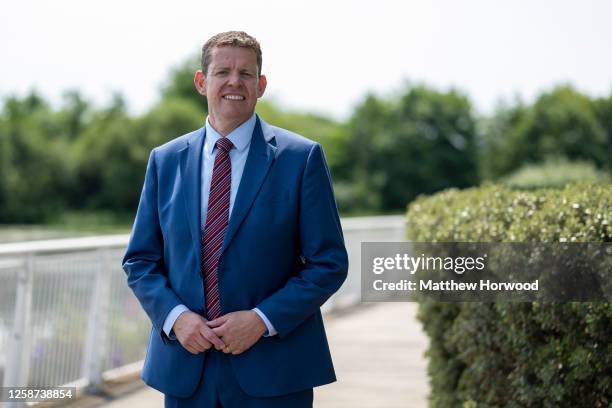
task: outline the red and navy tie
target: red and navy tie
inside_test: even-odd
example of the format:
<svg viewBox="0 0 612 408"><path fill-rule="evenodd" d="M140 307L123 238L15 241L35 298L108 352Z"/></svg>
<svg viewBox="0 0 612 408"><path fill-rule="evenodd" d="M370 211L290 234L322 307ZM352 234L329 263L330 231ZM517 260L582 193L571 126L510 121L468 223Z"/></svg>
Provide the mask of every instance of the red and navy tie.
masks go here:
<svg viewBox="0 0 612 408"><path fill-rule="evenodd" d="M231 179L231 164L229 152L233 147L232 142L224 136L216 142L217 152L214 164L207 209L207 213L202 245L202 269L204 281L207 315L208 320L212 320L220 316L221 312L220 304L217 272L220 253L228 224L230 199Z"/></svg>

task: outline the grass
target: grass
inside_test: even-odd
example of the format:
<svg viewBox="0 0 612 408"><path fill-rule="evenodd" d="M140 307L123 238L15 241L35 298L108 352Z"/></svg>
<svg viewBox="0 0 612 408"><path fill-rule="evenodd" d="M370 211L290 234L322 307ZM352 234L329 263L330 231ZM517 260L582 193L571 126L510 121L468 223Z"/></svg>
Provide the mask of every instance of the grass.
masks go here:
<svg viewBox="0 0 612 408"><path fill-rule="evenodd" d="M129 234L133 223L134 214L119 214L108 211L93 212L89 211L72 211L64 213L56 219L44 224L32 224L28 225L16 224L0 224L0 243L21 242L26 241L80 237L85 236L119 234ZM398 215L397 211L382 212L378 211L363 211L347 214L341 214L341 218L388 215Z"/></svg>
<svg viewBox="0 0 612 408"><path fill-rule="evenodd" d="M0 243L17 242L36 240L79 237L84 236L115 234L128 234L131 229L133 218L133 214L117 214L110 212L67 212L45 224L26 225L14 224L0 224Z"/></svg>

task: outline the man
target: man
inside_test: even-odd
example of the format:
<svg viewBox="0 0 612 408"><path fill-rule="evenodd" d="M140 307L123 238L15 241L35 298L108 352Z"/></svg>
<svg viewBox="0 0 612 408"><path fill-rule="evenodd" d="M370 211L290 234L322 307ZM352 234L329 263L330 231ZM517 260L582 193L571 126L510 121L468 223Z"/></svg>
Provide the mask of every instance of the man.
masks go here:
<svg viewBox="0 0 612 408"><path fill-rule="evenodd" d="M146 383L164 393L166 407L312 407L312 387L336 381L319 307L340 287L346 276L348 263L330 178L320 145L293 133L267 124L254 113L257 100L265 91L267 80L261 73L262 59L259 43L245 32L226 32L213 36L202 48L202 71L196 71L194 81L197 91L207 97L209 113L205 126L154 149L149 158L144 185L131 237L123 262L128 282L153 324L142 376Z"/></svg>

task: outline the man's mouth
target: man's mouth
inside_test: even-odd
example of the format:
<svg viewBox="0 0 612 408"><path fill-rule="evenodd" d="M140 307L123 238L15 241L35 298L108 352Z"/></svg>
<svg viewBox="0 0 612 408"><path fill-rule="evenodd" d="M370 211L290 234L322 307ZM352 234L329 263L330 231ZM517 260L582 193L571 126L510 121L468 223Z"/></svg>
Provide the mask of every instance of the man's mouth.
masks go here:
<svg viewBox="0 0 612 408"><path fill-rule="evenodd" d="M224 99L229 100L240 101L245 99L245 97L240 95L237 95L232 94L228 95L224 95L223 98Z"/></svg>

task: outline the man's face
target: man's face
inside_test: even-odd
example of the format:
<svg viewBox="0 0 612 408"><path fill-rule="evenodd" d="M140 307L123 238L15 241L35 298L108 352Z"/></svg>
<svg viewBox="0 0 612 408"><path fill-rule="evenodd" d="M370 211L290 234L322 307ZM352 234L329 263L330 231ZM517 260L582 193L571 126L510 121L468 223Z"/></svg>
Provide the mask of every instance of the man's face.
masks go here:
<svg viewBox="0 0 612 408"><path fill-rule="evenodd" d="M202 94L207 96L209 116L211 123L217 131L228 132L239 126L253 114L258 98L262 96L265 90L266 84L265 76L258 77L258 68L256 55L253 50L239 47L226 46L214 48L211 53L212 57L207 73L198 76L199 71L194 79L197 88Z"/></svg>

